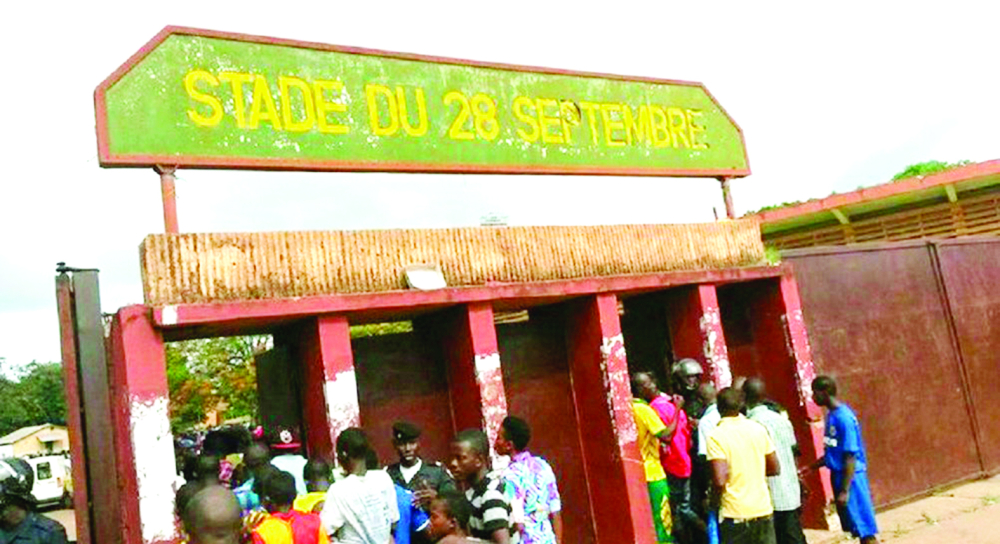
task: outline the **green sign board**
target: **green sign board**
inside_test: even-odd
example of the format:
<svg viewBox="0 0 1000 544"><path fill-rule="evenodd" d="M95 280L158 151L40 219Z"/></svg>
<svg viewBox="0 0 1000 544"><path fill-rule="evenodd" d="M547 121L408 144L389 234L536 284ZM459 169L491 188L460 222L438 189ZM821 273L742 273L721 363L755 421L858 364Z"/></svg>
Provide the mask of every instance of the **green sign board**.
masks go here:
<svg viewBox="0 0 1000 544"><path fill-rule="evenodd" d="M528 173L735 177L750 174L741 132L701 84L487 64L348 48L182 28L168 27L101 85L96 92L98 136L101 166L161 166L303 170Z"/></svg>

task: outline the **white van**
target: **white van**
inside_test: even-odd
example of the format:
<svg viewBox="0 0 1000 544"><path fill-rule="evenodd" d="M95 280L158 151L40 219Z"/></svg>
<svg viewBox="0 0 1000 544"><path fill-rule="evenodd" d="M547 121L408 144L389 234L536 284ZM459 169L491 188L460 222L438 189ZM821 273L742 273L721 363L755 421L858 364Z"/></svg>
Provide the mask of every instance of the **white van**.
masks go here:
<svg viewBox="0 0 1000 544"><path fill-rule="evenodd" d="M40 506L58 504L65 505L69 503L69 495L66 488L66 482L70 477L66 457L53 455L24 459L33 467L35 479L32 493Z"/></svg>

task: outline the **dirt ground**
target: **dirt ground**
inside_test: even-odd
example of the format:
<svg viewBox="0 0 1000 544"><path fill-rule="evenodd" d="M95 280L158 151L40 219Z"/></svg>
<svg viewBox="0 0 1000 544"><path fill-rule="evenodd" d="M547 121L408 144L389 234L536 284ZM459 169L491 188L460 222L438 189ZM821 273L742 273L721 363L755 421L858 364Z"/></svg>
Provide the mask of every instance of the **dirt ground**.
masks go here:
<svg viewBox="0 0 1000 544"><path fill-rule="evenodd" d="M877 514L881 541L896 544L931 544L950 543L973 544L1000 544L1000 476L956 487L938 494ZM809 544L832 544L852 541L847 534L836 532L806 531Z"/></svg>

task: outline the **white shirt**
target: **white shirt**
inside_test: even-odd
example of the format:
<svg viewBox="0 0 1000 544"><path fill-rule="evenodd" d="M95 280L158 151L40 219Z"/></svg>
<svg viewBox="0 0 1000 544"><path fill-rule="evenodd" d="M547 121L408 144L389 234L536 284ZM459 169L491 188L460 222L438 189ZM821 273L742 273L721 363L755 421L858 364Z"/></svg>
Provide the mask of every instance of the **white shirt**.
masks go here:
<svg viewBox="0 0 1000 544"><path fill-rule="evenodd" d="M393 482L386 472L379 470L368 470L364 476L349 475L333 484L327 492L326 499L320 515L324 528L334 542L347 544L384 544L389 541L393 524L399 520L399 514Z"/></svg>
<svg viewBox="0 0 1000 544"><path fill-rule="evenodd" d="M271 464L280 470L290 473L295 478L296 488L297 495L303 495L308 492L306 487L303 470L307 462L305 457L295 454L287 454L277 456L271 459Z"/></svg>
<svg viewBox="0 0 1000 544"><path fill-rule="evenodd" d="M763 425L768 431L775 447L781 470L778 476L768 477L768 481L772 502L776 511L789 511L798 509L801 505L801 499L800 486L797 473L797 467L793 449L797 445L793 427L788 418L775 412L765 405L758 405L748 411L747 417Z"/></svg>
<svg viewBox="0 0 1000 544"><path fill-rule="evenodd" d="M405 482L408 484L422 467L422 460L418 459L416 463L412 467L407 467L401 464L400 465L400 472Z"/></svg>
<svg viewBox="0 0 1000 544"><path fill-rule="evenodd" d="M698 423L698 454L707 457L707 451L708 439L712 431L717 427L721 420L721 415L718 410L717 405L713 403L712 405L708 406L700 419Z"/></svg>

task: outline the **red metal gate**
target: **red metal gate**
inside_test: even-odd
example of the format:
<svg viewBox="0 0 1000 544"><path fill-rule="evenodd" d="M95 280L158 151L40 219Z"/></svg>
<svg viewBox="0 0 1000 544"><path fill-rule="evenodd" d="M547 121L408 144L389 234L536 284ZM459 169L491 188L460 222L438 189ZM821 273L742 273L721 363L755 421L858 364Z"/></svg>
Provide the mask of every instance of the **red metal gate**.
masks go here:
<svg viewBox="0 0 1000 544"><path fill-rule="evenodd" d="M984 424L1000 416L1000 407L988 402L990 381L1000 367L997 355L1000 341L1000 293L996 289L1000 274L995 265L1000 257L1000 240L994 238L821 248L789 251L783 256L794 265L817 371L839 377L844 398L859 414L869 450L871 482L876 503L884 506L1000 468L1000 429Z"/></svg>
<svg viewBox="0 0 1000 544"><path fill-rule="evenodd" d="M982 463L986 471L992 473L1000 471L1000 424L1000 406L994 401L997 373L1000 367L1000 265L1000 240L995 239L977 240L956 240L936 245L938 260L956 333L959 351L969 383L970 397L978 427L981 447Z"/></svg>

